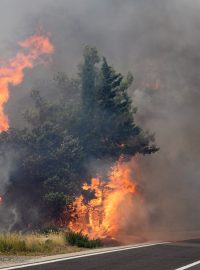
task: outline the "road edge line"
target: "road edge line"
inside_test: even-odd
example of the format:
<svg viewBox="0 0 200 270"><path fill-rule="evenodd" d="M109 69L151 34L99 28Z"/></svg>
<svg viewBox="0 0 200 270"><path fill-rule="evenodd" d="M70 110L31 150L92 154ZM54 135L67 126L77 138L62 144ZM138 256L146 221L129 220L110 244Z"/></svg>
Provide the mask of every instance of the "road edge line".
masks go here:
<svg viewBox="0 0 200 270"><path fill-rule="evenodd" d="M183 270L188 269L199 264L200 264L200 260L195 262L194 262L190 264L186 265L176 269L174 270Z"/></svg>
<svg viewBox="0 0 200 270"><path fill-rule="evenodd" d="M129 246L122 248L116 248L111 250L103 251L88 253L89 254L73 255L75 256L61 258L48 260L34 263L30 263L18 265L7 267L0 268L0 270L11 270L25 268L33 266L35 266L49 264L64 261L70 260L87 257L99 255L103 254L110 253L118 252L133 249L135 249L149 247L159 245L167 244L170 242L157 242L159 243L145 244L141 245Z"/></svg>

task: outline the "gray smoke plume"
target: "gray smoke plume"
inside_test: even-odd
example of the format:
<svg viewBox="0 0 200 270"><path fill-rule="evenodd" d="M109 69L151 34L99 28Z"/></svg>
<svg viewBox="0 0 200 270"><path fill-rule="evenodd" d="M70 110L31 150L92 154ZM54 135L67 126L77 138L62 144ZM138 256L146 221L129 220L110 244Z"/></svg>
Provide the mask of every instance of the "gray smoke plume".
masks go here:
<svg viewBox="0 0 200 270"><path fill-rule="evenodd" d="M57 51L53 58L53 65L28 72L24 82L18 89L12 89L11 98L7 108L11 120L14 125L19 124L20 104L24 102L29 91L33 86L35 80L44 80L53 77L54 72L63 71L69 74L73 74L80 59L84 44L95 45L100 50L100 54L105 55L118 71L125 72L129 70L133 72L136 81L130 92L133 102L138 108L137 119L138 123L156 134L156 140L161 149L157 154L141 158L143 177L141 184L144 193L149 214L149 222L154 228L182 229L198 229L200 225L200 210L199 197L200 185L199 156L200 146L199 142L200 130L198 123L200 112L199 102L200 98L200 56L199 52L200 42L200 17L199 19L200 5L199 1L179 0L104 0L100 1L96 0L61 0L57 1L49 0L38 0L34 1L20 0L9 1L2 0L0 12L0 29L1 33L0 52L5 56L10 55L10 50L18 40L28 34L32 34L38 22L43 24L45 29L52 33L52 39Z"/></svg>
<svg viewBox="0 0 200 270"><path fill-rule="evenodd" d="M3 156L1 152L0 161L0 195L1 199L0 212L0 231L5 231L3 230L9 231L11 230L18 220L18 215L15 206L9 205L9 207L6 203L6 190L10 183L10 177L15 168L15 153L13 150L7 149L8 150L4 152Z"/></svg>
<svg viewBox="0 0 200 270"><path fill-rule="evenodd" d="M13 162L13 153L11 151L7 151L5 155L1 155L0 158L0 195L4 195L7 185L9 185L10 174L12 170L14 165Z"/></svg>

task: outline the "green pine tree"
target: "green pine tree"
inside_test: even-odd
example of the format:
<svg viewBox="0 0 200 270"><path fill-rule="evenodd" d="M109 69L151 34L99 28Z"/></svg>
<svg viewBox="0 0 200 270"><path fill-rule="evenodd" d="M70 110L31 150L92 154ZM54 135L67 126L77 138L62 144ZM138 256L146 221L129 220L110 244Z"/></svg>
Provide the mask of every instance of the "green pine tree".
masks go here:
<svg viewBox="0 0 200 270"><path fill-rule="evenodd" d="M93 112L95 99L95 94L96 74L96 70L95 65L99 62L99 58L98 53L96 48L92 47L86 46L84 52L84 62L82 66L81 74L82 88L82 109L84 114L88 115Z"/></svg>
<svg viewBox="0 0 200 270"><path fill-rule="evenodd" d="M121 155L135 155L136 153L140 153L144 154L156 152L159 149L153 144L153 136L146 133L139 127L135 124L134 117L137 109L132 106L132 102L127 92L133 81L133 76L129 73L125 79L120 73L117 73L112 67L108 65L107 61L104 57L101 69L101 82L98 91L97 99L98 111L96 115L96 121L98 124L98 132L96 132L100 138L100 143L105 150L103 152L107 151L107 154L117 158Z"/></svg>

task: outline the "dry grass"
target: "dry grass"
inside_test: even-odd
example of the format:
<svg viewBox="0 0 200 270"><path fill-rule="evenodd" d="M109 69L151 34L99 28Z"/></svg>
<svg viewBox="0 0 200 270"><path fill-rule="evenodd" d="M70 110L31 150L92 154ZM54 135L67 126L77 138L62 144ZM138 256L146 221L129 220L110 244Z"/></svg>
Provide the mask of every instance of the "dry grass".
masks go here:
<svg viewBox="0 0 200 270"><path fill-rule="evenodd" d="M65 233L61 232L59 233L52 233L47 235L41 234L27 234L23 235L17 234L12 233L0 234L0 254L3 255L7 254L8 255L14 255L12 254L21 255L44 255L59 254L79 251L83 249L69 245L66 241Z"/></svg>

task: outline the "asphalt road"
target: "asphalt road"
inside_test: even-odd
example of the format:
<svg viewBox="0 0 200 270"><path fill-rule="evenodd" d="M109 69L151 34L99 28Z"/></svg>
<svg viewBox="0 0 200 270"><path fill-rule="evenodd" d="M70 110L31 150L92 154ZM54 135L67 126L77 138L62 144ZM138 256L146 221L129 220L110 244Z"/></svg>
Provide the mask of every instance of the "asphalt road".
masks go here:
<svg viewBox="0 0 200 270"><path fill-rule="evenodd" d="M178 269L182 270L187 269L195 270L200 269L200 240L197 239L195 240L161 244L143 247L130 247L124 250L117 250L109 251L109 253L106 251L102 254L91 255L91 254L70 258L64 258L60 261L54 261L35 265L13 268L4 268L2 269L45 270L113 270L111 269L118 270L173 270ZM189 265L195 262L197 262L195 266Z"/></svg>

